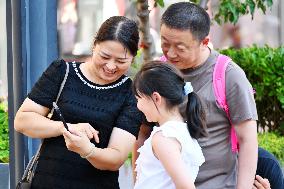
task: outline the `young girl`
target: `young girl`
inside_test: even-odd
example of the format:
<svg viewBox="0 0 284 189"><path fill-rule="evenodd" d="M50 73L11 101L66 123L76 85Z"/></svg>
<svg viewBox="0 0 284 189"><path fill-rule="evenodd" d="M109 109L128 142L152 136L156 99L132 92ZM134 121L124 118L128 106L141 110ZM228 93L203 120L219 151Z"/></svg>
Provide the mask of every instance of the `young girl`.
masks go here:
<svg viewBox="0 0 284 189"><path fill-rule="evenodd" d="M134 188L137 189L151 189L149 188L161 189L182 188L191 189L195 188L194 183L196 177L200 166L205 160L200 147L196 139L206 135L205 126L205 115L200 101L198 97L194 92L190 82L185 83L182 74L172 65L158 61L152 61L143 66L134 79L133 86L133 90L138 101L137 106L146 116L147 121L152 122L157 122L159 126L155 127L149 137L138 151L140 155L136 162L136 168L137 176Z"/></svg>

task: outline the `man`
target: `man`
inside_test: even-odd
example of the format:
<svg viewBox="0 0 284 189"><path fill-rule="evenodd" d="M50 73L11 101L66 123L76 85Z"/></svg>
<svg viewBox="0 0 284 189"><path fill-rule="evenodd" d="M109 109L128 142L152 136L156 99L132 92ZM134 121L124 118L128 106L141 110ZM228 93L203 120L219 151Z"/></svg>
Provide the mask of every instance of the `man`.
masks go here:
<svg viewBox="0 0 284 189"><path fill-rule="evenodd" d="M216 104L212 83L212 76L214 65L218 56L218 52L209 49L207 45L209 40L208 36L210 28L210 19L206 11L197 5L187 2L179 2L171 5L165 12L162 17L161 26L161 44L163 52L168 61L180 69L185 75L186 80L191 82L195 91L202 99L205 106L209 136L198 140L201 146L205 157L205 162L200 168L195 184L198 189L249 189L253 187L257 163L257 133L256 126L257 114L256 107L252 92L252 88L242 69L232 62L229 63L226 72L226 96L230 111L230 116L238 137L240 149L238 155L231 152L230 135L230 124L225 112ZM140 135L138 141L138 146L142 144L145 137L148 133L146 128L142 126Z"/></svg>

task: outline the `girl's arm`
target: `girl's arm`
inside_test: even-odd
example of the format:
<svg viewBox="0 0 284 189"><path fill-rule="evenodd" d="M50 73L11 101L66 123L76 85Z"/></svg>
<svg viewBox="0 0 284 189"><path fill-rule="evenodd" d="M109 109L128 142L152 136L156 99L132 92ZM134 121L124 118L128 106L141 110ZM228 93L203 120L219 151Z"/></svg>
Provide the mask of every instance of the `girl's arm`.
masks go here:
<svg viewBox="0 0 284 189"><path fill-rule="evenodd" d="M152 141L152 145L154 153L154 154L160 161L172 179L177 189L195 189L194 183L190 177L190 176L184 162L183 161L181 157L181 146L179 142L174 138L166 137L163 136L161 132L158 132L153 136Z"/></svg>

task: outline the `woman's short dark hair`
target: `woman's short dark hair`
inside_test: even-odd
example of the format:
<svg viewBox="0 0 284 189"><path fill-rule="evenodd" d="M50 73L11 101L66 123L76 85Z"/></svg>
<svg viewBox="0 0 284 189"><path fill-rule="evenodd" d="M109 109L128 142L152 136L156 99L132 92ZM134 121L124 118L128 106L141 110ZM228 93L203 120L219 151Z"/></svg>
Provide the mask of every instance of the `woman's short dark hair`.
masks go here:
<svg viewBox="0 0 284 189"><path fill-rule="evenodd" d="M115 16L108 18L101 26L95 37L93 44L94 45L101 42L109 40L114 40L120 42L124 47L128 49L133 56L136 56L138 48L139 38L139 33L137 24L132 20L123 16Z"/></svg>
<svg viewBox="0 0 284 189"><path fill-rule="evenodd" d="M161 21L161 25L165 24L167 27L180 30L189 30L192 34L194 38L200 41L201 41L207 36L208 36L210 28L210 19L208 13L201 7L193 3L187 2L178 2L180 3L175 3L169 6L165 12L163 13Z"/></svg>

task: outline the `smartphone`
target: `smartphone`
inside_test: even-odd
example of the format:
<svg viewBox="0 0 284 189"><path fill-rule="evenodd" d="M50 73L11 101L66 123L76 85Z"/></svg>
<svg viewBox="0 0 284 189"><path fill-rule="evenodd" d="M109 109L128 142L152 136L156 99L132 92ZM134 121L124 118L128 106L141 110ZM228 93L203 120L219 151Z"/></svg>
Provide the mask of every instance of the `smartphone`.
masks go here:
<svg viewBox="0 0 284 189"><path fill-rule="evenodd" d="M68 126L59 108L55 102L53 102L53 107L57 114L59 115L60 119L63 123L65 128L68 130Z"/></svg>

